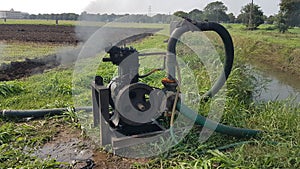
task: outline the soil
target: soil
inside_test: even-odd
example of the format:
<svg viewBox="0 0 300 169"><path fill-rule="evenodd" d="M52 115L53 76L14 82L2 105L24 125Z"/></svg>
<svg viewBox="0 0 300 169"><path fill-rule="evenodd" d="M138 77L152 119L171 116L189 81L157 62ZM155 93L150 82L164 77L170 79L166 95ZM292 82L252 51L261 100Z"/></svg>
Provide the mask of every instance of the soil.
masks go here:
<svg viewBox="0 0 300 169"><path fill-rule="evenodd" d="M26 59L23 61L16 62L12 62L9 64L4 64L0 65L0 81L8 81L22 78L30 76L34 74L43 73L44 71L45 70L53 68L61 64L58 60L56 55L50 55L42 58L30 59Z"/></svg>
<svg viewBox="0 0 300 169"><path fill-rule="evenodd" d="M75 29L75 27L71 26L64 26L60 25L56 26L40 25L21 25L15 24L11 25L7 24L3 24L1 25L0 26L0 40L15 41L15 40L19 41L32 42L45 42L58 43L62 43L75 44L79 42L79 40L76 36Z"/></svg>

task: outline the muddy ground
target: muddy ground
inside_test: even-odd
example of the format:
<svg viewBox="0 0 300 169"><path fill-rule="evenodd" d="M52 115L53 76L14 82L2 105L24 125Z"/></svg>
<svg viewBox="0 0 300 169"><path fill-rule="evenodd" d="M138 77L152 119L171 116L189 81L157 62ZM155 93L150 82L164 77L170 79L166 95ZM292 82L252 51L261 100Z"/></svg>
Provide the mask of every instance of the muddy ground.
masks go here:
<svg viewBox="0 0 300 169"><path fill-rule="evenodd" d="M64 162L71 164L73 169L80 169L84 167L94 166L90 168L97 169L127 169L132 168L133 163L137 162L139 163L143 163L146 161L143 159L129 159L120 157L106 152L102 150L89 139L83 137L81 131L78 129L67 128L63 126L60 126L60 131L53 137L51 141L45 144L42 148L35 152L34 156L35 155L43 159L56 159L57 161ZM63 168L68 168L68 166L60 166Z"/></svg>
<svg viewBox="0 0 300 169"><path fill-rule="evenodd" d="M18 41L31 42L42 43L46 42L49 43L77 44L81 42L85 42L90 36L92 34L100 28L98 27L86 27L64 26L30 25L0 25L0 41ZM9 64L4 64L0 65L0 81L6 81L18 79L25 77L31 76L31 75L44 72L44 70L50 69L56 67L60 65L63 58L54 54L55 55L44 56L33 59L25 59L24 61L12 62ZM154 35L152 34L160 30L160 29L129 28L109 28L109 31L116 32L121 32L124 34L133 34L135 35L121 40L117 45L120 45L140 40L148 36ZM76 49L78 50L73 52L73 55L80 52L80 49ZM76 61L76 56L69 62Z"/></svg>

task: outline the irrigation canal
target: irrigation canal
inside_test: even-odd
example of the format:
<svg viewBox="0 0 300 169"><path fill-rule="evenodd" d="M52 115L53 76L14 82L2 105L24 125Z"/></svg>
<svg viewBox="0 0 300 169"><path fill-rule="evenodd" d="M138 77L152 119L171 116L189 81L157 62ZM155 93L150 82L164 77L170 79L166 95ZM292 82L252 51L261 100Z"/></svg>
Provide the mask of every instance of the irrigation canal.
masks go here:
<svg viewBox="0 0 300 169"><path fill-rule="evenodd" d="M262 86L256 86L263 89L258 90L258 94L257 92L255 98L258 101L271 101L282 100L291 99L291 102L298 103L300 103L300 78L295 75L285 72L278 70L271 69L265 68L266 67L262 68L261 67L256 65L251 65L253 66L249 66L253 69L255 75L258 80L267 81L265 84L264 88L260 87Z"/></svg>

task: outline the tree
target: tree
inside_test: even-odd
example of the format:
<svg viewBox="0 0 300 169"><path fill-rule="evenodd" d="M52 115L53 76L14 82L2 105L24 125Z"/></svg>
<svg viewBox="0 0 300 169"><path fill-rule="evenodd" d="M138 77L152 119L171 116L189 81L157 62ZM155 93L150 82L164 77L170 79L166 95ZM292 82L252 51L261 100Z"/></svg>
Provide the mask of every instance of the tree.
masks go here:
<svg viewBox="0 0 300 169"><path fill-rule="evenodd" d="M289 26L300 26L300 0L281 0L280 7L280 12L286 20L286 24Z"/></svg>
<svg viewBox="0 0 300 169"><path fill-rule="evenodd" d="M203 11L196 9L193 10L188 13L188 17L193 20L201 20L199 21L204 20L204 18Z"/></svg>
<svg viewBox="0 0 300 169"><path fill-rule="evenodd" d="M269 24L274 24L275 20L276 22L276 17L272 15L271 15L266 19L266 23Z"/></svg>
<svg viewBox="0 0 300 169"><path fill-rule="evenodd" d="M228 14L229 22L230 23L235 23L236 18L233 13L229 13L231 14Z"/></svg>
<svg viewBox="0 0 300 169"><path fill-rule="evenodd" d="M207 20L208 19L210 21L214 21L218 22L222 21L223 22L228 22L229 20L229 18L226 12L229 9L222 3L224 2L217 1L215 2L210 3L204 8L204 12Z"/></svg>
<svg viewBox="0 0 300 169"><path fill-rule="evenodd" d="M284 33L288 30L288 26L289 27L287 23L287 19L282 12L278 12L280 13L277 15L277 22L276 20L277 24L276 25L279 30L280 33Z"/></svg>
<svg viewBox="0 0 300 169"><path fill-rule="evenodd" d="M173 14L174 15L178 17L184 18L188 17L188 13L187 13L183 11L178 11Z"/></svg>
<svg viewBox="0 0 300 169"><path fill-rule="evenodd" d="M157 14L152 17L152 22L155 23L169 23L173 20L174 16L173 15L161 14Z"/></svg>
<svg viewBox="0 0 300 169"><path fill-rule="evenodd" d="M258 5L250 3L241 8L241 13L238 17L237 19L239 22L244 24L249 29L255 29L260 25L264 23L264 17L263 12Z"/></svg>

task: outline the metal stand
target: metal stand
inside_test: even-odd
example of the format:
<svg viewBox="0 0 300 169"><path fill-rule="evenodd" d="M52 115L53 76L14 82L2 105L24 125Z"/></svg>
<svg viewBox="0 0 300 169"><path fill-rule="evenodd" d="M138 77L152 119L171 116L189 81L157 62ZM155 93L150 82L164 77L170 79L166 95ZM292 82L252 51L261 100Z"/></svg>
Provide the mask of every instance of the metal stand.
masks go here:
<svg viewBox="0 0 300 169"><path fill-rule="evenodd" d="M94 127L100 127L100 142L101 146L105 146L110 145L112 149L113 153L115 153L118 151L122 151L122 149L128 148L135 145L152 142L157 139L160 135L167 130L155 122L151 123L145 124L141 126L124 126L117 128L112 128L109 123L110 118L109 107L109 89L103 85L97 85L94 81L91 86L92 86L93 109L94 123Z"/></svg>
<svg viewBox="0 0 300 169"><path fill-rule="evenodd" d="M106 87L102 85L98 85L93 82L92 85L92 93L93 107L94 127L100 127L100 144L104 146L111 143L111 139L107 136L112 132L109 129L109 125L107 121L104 119L109 119L109 89Z"/></svg>

